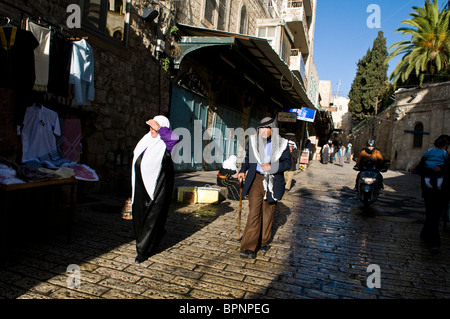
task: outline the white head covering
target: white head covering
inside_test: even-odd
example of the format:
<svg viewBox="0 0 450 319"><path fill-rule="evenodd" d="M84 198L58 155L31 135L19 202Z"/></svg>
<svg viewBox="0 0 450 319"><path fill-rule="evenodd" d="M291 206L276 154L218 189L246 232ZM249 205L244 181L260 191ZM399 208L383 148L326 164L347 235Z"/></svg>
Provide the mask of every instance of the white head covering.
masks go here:
<svg viewBox="0 0 450 319"><path fill-rule="evenodd" d="M166 149L166 143L161 139L159 133L154 139L149 131L137 144L133 152L132 173L132 202L134 202L135 172L134 166L138 157L146 150L141 162L141 174L147 192L152 201L154 198L154 193L158 177L160 173L162 160ZM166 127L170 128L170 121L165 117L160 115L153 118L162 127Z"/></svg>
<svg viewBox="0 0 450 319"><path fill-rule="evenodd" d="M237 167L236 165L237 161L237 157L235 155L231 155L228 159L223 162L223 168L225 169L234 170L232 171L237 171Z"/></svg>

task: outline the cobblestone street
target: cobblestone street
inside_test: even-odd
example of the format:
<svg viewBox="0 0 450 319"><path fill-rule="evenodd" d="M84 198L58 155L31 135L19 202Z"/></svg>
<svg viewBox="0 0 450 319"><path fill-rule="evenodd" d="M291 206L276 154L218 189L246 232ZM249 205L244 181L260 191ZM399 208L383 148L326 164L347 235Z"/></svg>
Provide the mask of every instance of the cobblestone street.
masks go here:
<svg viewBox="0 0 450 319"><path fill-rule="evenodd" d="M237 228L238 202L226 200L217 205L173 203L160 251L142 264L135 265L135 245L131 221L123 220L120 214L125 198L112 195L92 195L77 204L71 244L64 243L64 236L50 232L11 248L11 257L0 267L0 297L10 299L40 298L45 299L111 299L115 298L130 299L156 298L161 299L213 299L217 298L244 299L345 299L349 298L374 299L382 298L435 299L450 298L450 237L448 232L441 231L442 246L439 254L433 255L419 237L424 217L424 208L418 176L391 171L384 174L385 189L374 206L365 212L353 189L356 173L348 163L343 167L333 164L324 165L314 160L306 171L296 173L294 186L278 205L275 217L271 247L266 253L258 252L256 259L243 259L238 256ZM216 172L197 172L178 175L176 185L214 185ZM368 265L379 265L381 288L368 288ZM69 285L68 265L80 266L80 284L78 288ZM249 204L243 200L241 232L244 228Z"/></svg>

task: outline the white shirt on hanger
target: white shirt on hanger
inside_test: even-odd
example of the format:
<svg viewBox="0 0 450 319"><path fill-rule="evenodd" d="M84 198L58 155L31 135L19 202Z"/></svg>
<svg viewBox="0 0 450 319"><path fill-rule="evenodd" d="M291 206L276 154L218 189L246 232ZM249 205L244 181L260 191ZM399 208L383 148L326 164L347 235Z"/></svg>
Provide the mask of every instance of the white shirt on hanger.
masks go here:
<svg viewBox="0 0 450 319"><path fill-rule="evenodd" d="M27 19L27 24L26 29L32 32L35 37L39 42L39 46L34 50L35 62L35 68L36 78L35 83L33 88L38 91L46 91L48 83L49 71L50 42L51 36L51 29L44 27L32 22Z"/></svg>
<svg viewBox="0 0 450 319"><path fill-rule="evenodd" d="M59 118L57 113L41 105L34 104L27 108L25 113L22 132L22 145L23 147L22 162L25 162L33 160L40 156L47 154L57 149L55 135L60 136L61 132L59 122Z"/></svg>
<svg viewBox="0 0 450 319"><path fill-rule="evenodd" d="M91 47L83 38L82 40L73 42L70 75L69 82L74 84L74 104L79 105L90 105L90 101L93 101L95 96L94 79L94 55Z"/></svg>

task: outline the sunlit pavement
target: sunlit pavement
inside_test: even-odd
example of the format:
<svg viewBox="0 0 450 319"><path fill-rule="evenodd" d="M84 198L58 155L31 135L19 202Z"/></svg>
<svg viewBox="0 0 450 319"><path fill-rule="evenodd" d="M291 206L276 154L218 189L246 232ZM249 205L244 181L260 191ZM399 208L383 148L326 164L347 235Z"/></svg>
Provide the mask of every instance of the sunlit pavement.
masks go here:
<svg viewBox="0 0 450 319"><path fill-rule="evenodd" d="M121 218L121 210L125 200L124 196L106 195L92 195L78 203L74 218L72 242L65 243L63 234L56 232L43 232L22 243L15 243L7 260L0 265L0 298L85 299L139 299L146 298L169 299L214 299L218 298L245 299L309 299L382 298L433 299L450 298L450 237L448 232L441 231L442 246L439 254L431 254L429 247L418 237L425 217L418 176L400 172L390 171L384 174L385 188L378 201L369 210L364 210L353 189L356 173L350 163L341 167L335 164L324 165L314 160L306 171L296 173L294 186L278 205L273 227L273 238L270 249L265 253L258 251L256 259L240 259L237 228L239 202L226 200L217 205L173 203L166 226L167 233L163 240L159 252L141 264L134 264L135 252L132 222ZM198 172L177 175L177 185L214 185L216 172ZM249 204L245 199L242 203L241 234L244 228Z"/></svg>

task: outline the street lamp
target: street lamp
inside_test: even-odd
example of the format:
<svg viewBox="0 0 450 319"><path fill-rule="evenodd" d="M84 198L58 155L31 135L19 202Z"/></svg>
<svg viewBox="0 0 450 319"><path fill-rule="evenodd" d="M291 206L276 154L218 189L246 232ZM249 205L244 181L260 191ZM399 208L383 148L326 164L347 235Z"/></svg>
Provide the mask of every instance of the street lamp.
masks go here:
<svg viewBox="0 0 450 319"><path fill-rule="evenodd" d="M144 8L141 17L145 20L149 22L152 22L159 14L160 13L156 10L152 9Z"/></svg>

